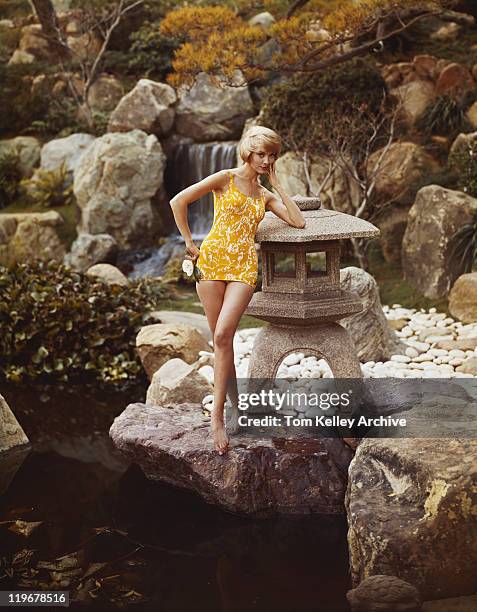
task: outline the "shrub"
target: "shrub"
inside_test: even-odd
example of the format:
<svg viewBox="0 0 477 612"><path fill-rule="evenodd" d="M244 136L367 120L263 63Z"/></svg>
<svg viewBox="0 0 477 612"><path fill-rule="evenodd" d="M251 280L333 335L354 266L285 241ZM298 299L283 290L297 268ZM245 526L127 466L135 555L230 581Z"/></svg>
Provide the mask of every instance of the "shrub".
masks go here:
<svg viewBox="0 0 477 612"><path fill-rule="evenodd" d="M35 120L41 119L48 109L48 102L44 97L31 94L31 85L28 78L33 69L30 65L26 66L19 65L9 66L0 63L0 83L2 84L0 88L0 133L9 134L13 133L18 134Z"/></svg>
<svg viewBox="0 0 477 612"><path fill-rule="evenodd" d="M18 195L21 178L21 172L19 168L19 157L17 151L7 150L6 152L0 155L0 209L5 207L14 201Z"/></svg>
<svg viewBox="0 0 477 612"><path fill-rule="evenodd" d="M448 161L448 167L456 173L456 188L474 197L477 197L477 142L470 142L465 146L458 146L454 152L450 154Z"/></svg>
<svg viewBox="0 0 477 612"><path fill-rule="evenodd" d="M147 278L134 280L126 287L108 284L76 272L56 262L35 262L28 264L16 264L7 268L0 266L0 324L2 331L0 338L0 376L14 382L35 381L40 383L75 382L98 387L126 388L138 383L144 374L135 349L135 338L141 326L155 321L149 319L149 311L159 308L162 299L168 297L167 289L157 280Z"/></svg>
<svg viewBox="0 0 477 612"><path fill-rule="evenodd" d="M472 131L472 126L466 118L466 112L475 100L477 95L477 91L468 91L461 97L457 98L447 95L438 96L434 101L429 104L424 113L417 123L417 128L425 135L444 135L453 138L459 133Z"/></svg>
<svg viewBox="0 0 477 612"><path fill-rule="evenodd" d="M318 152L322 146L321 140L325 138L329 140L337 126L337 118L353 116L361 117L366 114L375 115L379 113L386 85L378 71L369 62L359 59L310 75L297 75L286 81L267 88L262 109L263 123L283 135L285 143L284 151L295 148L312 150ZM349 135L355 142L357 147L361 146L369 136L366 129L357 129L355 134Z"/></svg>
<svg viewBox="0 0 477 612"><path fill-rule="evenodd" d="M68 175L65 163L60 167L50 171L39 168L31 179L22 179L21 184L28 190L28 197L33 204L38 204L44 208L71 205L74 201L73 187Z"/></svg>
<svg viewBox="0 0 477 612"><path fill-rule="evenodd" d="M159 32L160 22L152 23L146 21L139 30L133 33L130 37L132 44L130 50L130 59L128 65L129 70L136 74L141 72L141 76L155 78L159 80L165 80L166 76L172 71L172 61L175 49L180 45Z"/></svg>

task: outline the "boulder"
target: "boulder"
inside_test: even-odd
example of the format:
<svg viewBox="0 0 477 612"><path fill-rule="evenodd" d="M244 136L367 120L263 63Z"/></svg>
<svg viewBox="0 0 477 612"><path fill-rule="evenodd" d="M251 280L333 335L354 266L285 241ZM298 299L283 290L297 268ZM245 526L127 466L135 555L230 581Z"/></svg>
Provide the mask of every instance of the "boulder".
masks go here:
<svg viewBox="0 0 477 612"><path fill-rule="evenodd" d="M436 93L440 96L445 95L460 96L467 91L475 88L476 84L468 68L456 63L451 63L444 68L440 73L436 83Z"/></svg>
<svg viewBox="0 0 477 612"><path fill-rule="evenodd" d="M455 318L465 323L470 323L477 322L477 272L460 275L455 282L449 294L449 312Z"/></svg>
<svg viewBox="0 0 477 612"><path fill-rule="evenodd" d="M181 358L190 365L198 359L200 350L209 351L210 347L206 339L197 329L185 324L164 324L158 323L142 327L136 338L136 348L149 380L152 380L153 375L164 363L173 358Z"/></svg>
<svg viewBox="0 0 477 612"><path fill-rule="evenodd" d="M0 265L11 265L16 262L26 262L34 260L41 260L45 261L54 260L62 263L66 250L58 235L56 228L62 225L64 221L60 214L54 210L44 213L1 213L0 218Z"/></svg>
<svg viewBox="0 0 477 612"><path fill-rule="evenodd" d="M39 141L35 137L19 136L14 138L2 140L0 142L0 156L8 152L17 152L19 159L18 167L23 177L28 178L32 176L34 168L37 165L40 158L41 146Z"/></svg>
<svg viewBox="0 0 477 612"><path fill-rule="evenodd" d="M29 445L29 440L10 408L3 396L0 393L0 456L4 453L11 450Z"/></svg>
<svg viewBox="0 0 477 612"><path fill-rule="evenodd" d="M138 129L125 133L110 133L96 139L81 158L74 172L74 192L82 214L77 233L101 234L106 233L114 237L121 249L139 248L153 243L157 225L157 221L152 208L151 199L162 187L164 170L166 159L160 144L154 135L148 135Z"/></svg>
<svg viewBox="0 0 477 612"><path fill-rule="evenodd" d="M474 102L467 111L466 113L466 117L469 122L475 130L477 127L477 102Z"/></svg>
<svg viewBox="0 0 477 612"><path fill-rule="evenodd" d="M155 319L157 323L175 324L184 323L192 327L195 327L208 341L212 341L212 336L206 316L204 314L181 311L160 310L162 311L151 311L150 316Z"/></svg>
<svg viewBox="0 0 477 612"><path fill-rule="evenodd" d="M116 240L111 236L107 234L98 234L94 235L83 233L78 235L71 247L71 251L65 255L64 263L80 272L84 272L93 265L100 263L115 263L118 252L118 246Z"/></svg>
<svg viewBox="0 0 477 612"><path fill-rule="evenodd" d="M340 270L340 283L342 289L358 295L363 303L363 311L354 315L340 319L339 323L348 330L356 346L358 357L361 362L387 360L394 354L403 354L405 348L389 325L384 315L379 295L379 290L375 279L368 273L360 268L351 266Z"/></svg>
<svg viewBox="0 0 477 612"><path fill-rule="evenodd" d="M158 405L168 408L174 408L174 406L185 402L192 403L201 403L204 397L213 393L213 387L202 374L198 370L198 362L191 365L179 358L173 358L164 363L153 375L151 383L147 391L146 400L146 404Z"/></svg>
<svg viewBox="0 0 477 612"><path fill-rule="evenodd" d="M330 209L334 206L336 210L349 214L354 214L355 210L354 202L359 200L359 191L356 182L351 180L341 169L337 168L327 182L320 196L324 207ZM291 195L308 195L308 186L303 159L297 152L287 152L278 158L276 164L276 170L285 191ZM328 164L324 158L316 156L309 166L310 188L313 193L317 193L321 184L328 173Z"/></svg>
<svg viewBox="0 0 477 612"><path fill-rule="evenodd" d="M239 137L246 119L255 114L254 108L248 87L244 85L238 86L223 85L218 88L207 73L198 73L194 85L189 89L181 87L179 91L179 102L176 109L175 131L182 135L191 136L197 142L217 140L231 140ZM241 82L240 75L236 74L236 80Z"/></svg>
<svg viewBox="0 0 477 612"><path fill-rule="evenodd" d="M477 138L477 130L476 132L466 133L460 133L455 139L450 148L449 155L449 163L452 167L452 158L455 153L461 153L468 154L469 150L475 146Z"/></svg>
<svg viewBox="0 0 477 612"><path fill-rule="evenodd" d="M64 164L67 171L73 173L84 153L95 140L95 137L90 134L84 133L77 133L63 138L53 139L45 144L41 150L41 168L48 171L52 171L58 169Z"/></svg>
<svg viewBox="0 0 477 612"><path fill-rule="evenodd" d="M413 202L417 191L416 184L425 177L437 172L441 168L439 163L425 151L424 147L412 142L396 142L391 144L380 161L383 152L381 148L370 155L368 162L368 173L371 175L376 172L376 179L374 195L382 201L387 201L391 200L406 204Z"/></svg>
<svg viewBox="0 0 477 612"><path fill-rule="evenodd" d="M248 22L250 26L258 26L262 28L266 31L274 24L277 22L270 12L265 11L255 15L251 18L250 18Z"/></svg>
<svg viewBox="0 0 477 612"><path fill-rule="evenodd" d="M210 430L210 418L203 415L200 404L183 403L172 409L138 403L129 405L114 421L110 429L110 435L114 444L127 458L140 466L147 478L164 482L196 492L207 502L217 505L226 511L254 516L266 517L282 513L300 515L315 513L337 514L344 510L343 502L348 468L353 452L341 439L325 439L272 437L267 434L254 437L239 434L231 437L228 452L221 456L215 451Z"/></svg>
<svg viewBox="0 0 477 612"><path fill-rule="evenodd" d="M400 263L401 259L401 250L403 237L407 226L408 215L410 207L406 206L393 205L385 208L373 222L380 230L380 242L382 249L384 259L388 262L393 263Z"/></svg>
<svg viewBox="0 0 477 612"><path fill-rule="evenodd" d="M395 611L404 612L421 612L421 600L418 590L412 585L394 576L386 575L373 575L365 578L358 587L349 591L346 596L351 606L352 612L369 612L373 610L385 612L391 612Z"/></svg>
<svg viewBox="0 0 477 612"><path fill-rule="evenodd" d="M129 282L127 278L119 269L112 265L107 263L99 263L92 266L86 271L86 275L93 278L97 278L109 285L129 286Z"/></svg>
<svg viewBox="0 0 477 612"><path fill-rule="evenodd" d="M429 185L419 190L414 203L409 212L407 226L402 245L402 266L404 277L427 298L438 299L445 297L459 274L457 265L452 256L453 243L452 237L459 228L468 223L474 223L477 219L477 200L461 192L446 189L437 185Z"/></svg>
<svg viewBox="0 0 477 612"><path fill-rule="evenodd" d="M148 79L140 79L134 88L120 100L110 117L108 131L113 132L120 132L138 129L155 134L159 137L165 137L170 131L174 121L175 112L173 107L177 98L174 89L170 86L164 83L155 82Z"/></svg>
<svg viewBox="0 0 477 612"><path fill-rule="evenodd" d="M390 90L390 96L396 100L396 102L402 104L402 115L405 122L410 126L414 126L424 113L431 102L435 99L436 93L434 84L431 81L417 80L412 81L401 85Z"/></svg>
<svg viewBox="0 0 477 612"><path fill-rule="evenodd" d="M93 83L88 92L88 102L93 110L101 112L109 112L113 110L124 95L124 88L120 81L114 75L106 74L100 74Z"/></svg>
<svg viewBox="0 0 477 612"><path fill-rule="evenodd" d="M30 64L35 63L36 59L34 55L25 51L21 51L20 49L16 49L8 61L8 65L25 64Z"/></svg>
<svg viewBox="0 0 477 612"><path fill-rule="evenodd" d="M353 584L357 586L364 578L377 574L394 575L418 588L423 599L438 599L475 593L477 589L477 576L475 569L477 562L477 439L411 438L401 439L365 439L358 447L349 469L349 481L346 496L349 529L348 540Z"/></svg>
<svg viewBox="0 0 477 612"><path fill-rule="evenodd" d="M426 79L434 81L438 77L437 62L438 62L437 58L431 55L423 54L419 54L414 57L412 63L415 72L420 79Z"/></svg>

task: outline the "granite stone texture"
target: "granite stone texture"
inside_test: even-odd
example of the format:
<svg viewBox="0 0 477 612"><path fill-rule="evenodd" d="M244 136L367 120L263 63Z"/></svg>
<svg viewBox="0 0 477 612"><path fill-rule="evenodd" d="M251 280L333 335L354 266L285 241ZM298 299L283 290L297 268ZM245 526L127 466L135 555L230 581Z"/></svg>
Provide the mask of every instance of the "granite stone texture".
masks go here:
<svg viewBox="0 0 477 612"><path fill-rule="evenodd" d="M210 429L210 418L203 415L200 404L179 404L172 410L161 406L136 403L129 405L114 421L110 429L110 435L116 447L130 460L140 466L147 478L164 482L196 492L207 501L231 512L263 517L281 514L304 515L314 513L335 514L344 512L344 497L347 484L348 467L354 453L340 438L328 439L273 437L267 434L254 436L239 434L231 437L228 452L221 456L215 451Z"/></svg>

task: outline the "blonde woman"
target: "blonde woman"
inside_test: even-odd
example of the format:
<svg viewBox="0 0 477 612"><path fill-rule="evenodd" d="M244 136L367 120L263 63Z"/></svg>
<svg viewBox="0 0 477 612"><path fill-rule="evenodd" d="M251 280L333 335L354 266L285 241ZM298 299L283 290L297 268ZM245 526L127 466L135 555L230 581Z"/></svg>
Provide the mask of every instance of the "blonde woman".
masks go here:
<svg viewBox="0 0 477 612"><path fill-rule="evenodd" d="M246 132L239 144L239 154L243 164L238 167L219 171L188 187L176 195L170 202L178 229L185 240L186 248L186 258L196 263L199 275L196 290L205 312L212 335L215 356L214 379L214 404L211 421L211 426L215 448L222 455L227 449L229 440L224 423L224 406L227 393L236 416L238 403L237 385L233 349L233 339L241 317L250 301L256 285L258 272L258 261L254 243L256 228L268 209L292 227L305 228L305 220L300 209L284 190L275 173L275 162L280 152L281 142L279 135L272 130L261 126L254 126ZM211 230L199 248L193 242L187 219L187 206L212 190L214 198L214 220ZM279 197L262 186L259 180L261 176L268 176L270 184L276 191Z"/></svg>

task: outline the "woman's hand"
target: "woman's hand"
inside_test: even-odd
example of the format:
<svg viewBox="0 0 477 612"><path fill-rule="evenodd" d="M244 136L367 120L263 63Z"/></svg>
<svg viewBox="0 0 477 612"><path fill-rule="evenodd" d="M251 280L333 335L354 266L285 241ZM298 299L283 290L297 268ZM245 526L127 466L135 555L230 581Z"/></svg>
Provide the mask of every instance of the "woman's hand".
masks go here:
<svg viewBox="0 0 477 612"><path fill-rule="evenodd" d="M273 162L270 167L269 169L268 176L269 181L271 186L276 189L281 186L280 185L280 184L275 171L275 162Z"/></svg>
<svg viewBox="0 0 477 612"><path fill-rule="evenodd" d="M190 242L186 243L186 250L187 254L185 255L185 259L188 259L194 262L198 258L200 254L200 250L199 249L194 243L195 242Z"/></svg>

